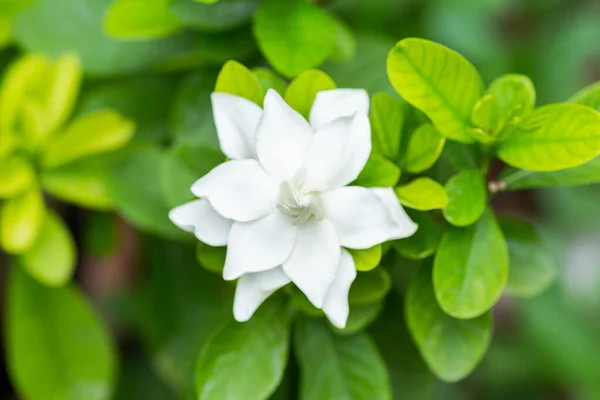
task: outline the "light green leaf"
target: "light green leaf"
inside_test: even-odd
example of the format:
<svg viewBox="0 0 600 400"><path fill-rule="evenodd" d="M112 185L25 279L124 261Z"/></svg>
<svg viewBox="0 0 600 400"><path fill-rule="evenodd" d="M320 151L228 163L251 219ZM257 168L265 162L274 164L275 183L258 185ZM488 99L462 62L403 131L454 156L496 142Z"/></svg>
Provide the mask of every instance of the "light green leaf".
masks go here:
<svg viewBox="0 0 600 400"><path fill-rule="evenodd" d="M437 249L442 233L441 229L436 221L429 212L420 212L411 210L407 210L408 216L417 224L418 228L415 234L407 238L397 240L392 242L394 247L399 254L407 258L418 260L424 259L434 254Z"/></svg>
<svg viewBox="0 0 600 400"><path fill-rule="evenodd" d="M470 225L478 220L485 210L486 204L486 190L484 177L478 170L463 170L449 179L444 186L449 199L447 206L442 211L445 219L452 224L456 226L462 227Z"/></svg>
<svg viewBox="0 0 600 400"><path fill-rule="evenodd" d="M289 335L291 317L290 308L276 298L264 304L250 320L243 324L232 321L216 334L205 346L198 357L195 371L197 400L220 400L224 399L237 400L260 400L265 399L274 392L281 380L287 363L289 347Z"/></svg>
<svg viewBox="0 0 600 400"><path fill-rule="evenodd" d="M401 170L396 164L382 156L375 153L372 153L365 166L357 178L353 183L353 185L367 187L392 187L396 185L401 175Z"/></svg>
<svg viewBox="0 0 600 400"><path fill-rule="evenodd" d="M215 88L215 92L221 92L236 95L248 99L262 107L264 96L264 92L256 76L247 68L243 65L235 61L228 61L223 67L218 75Z"/></svg>
<svg viewBox="0 0 600 400"><path fill-rule="evenodd" d="M106 13L103 23L103 28L108 36L119 39L147 39L158 38L168 36L176 32L182 27L181 23L171 11L169 7L170 0L117 0L112 3Z"/></svg>
<svg viewBox="0 0 600 400"><path fill-rule="evenodd" d="M600 157L597 157L584 164L563 170L547 172L536 172L511 168L506 170L501 174L499 183L503 190L513 190L565 186L571 186L586 185L600 182Z"/></svg>
<svg viewBox="0 0 600 400"><path fill-rule="evenodd" d="M361 250L350 249L348 250L352 256L355 264L355 266L358 271L368 271L372 270L378 266L381 260L382 256L382 247L380 244L370 248Z"/></svg>
<svg viewBox="0 0 600 400"><path fill-rule="evenodd" d="M214 247L198 241L196 248L196 258L199 263L205 268L210 271L221 275L224 268L225 262L226 253L227 247Z"/></svg>
<svg viewBox="0 0 600 400"><path fill-rule="evenodd" d="M15 196L32 185L35 179L35 172L32 165L30 163L26 158L18 155L15 155L4 160L0 159L0 198L7 198Z"/></svg>
<svg viewBox="0 0 600 400"><path fill-rule="evenodd" d="M429 169L437 160L441 154L445 143L445 138L439 134L439 133L432 124L425 124L417 128L413 133L410 138L406 152L406 158L404 162L405 167L409 172L418 173Z"/></svg>
<svg viewBox="0 0 600 400"><path fill-rule="evenodd" d="M9 45L12 39L12 25L11 20L0 17L0 49L2 49Z"/></svg>
<svg viewBox="0 0 600 400"><path fill-rule="evenodd" d="M326 90L331 90L336 88L335 82L325 73L319 70L308 70L301 73L295 78L291 82L286 89L284 97L285 102L302 115L308 120L311 108L318 92Z"/></svg>
<svg viewBox="0 0 600 400"><path fill-rule="evenodd" d="M335 332L341 335L353 335L363 331L378 317L382 310L385 300L381 301L362 305L354 305L350 306L349 316L345 328L341 329L331 326Z"/></svg>
<svg viewBox="0 0 600 400"><path fill-rule="evenodd" d="M442 185L435 181L427 177L422 177L414 180L405 185L399 186L395 189L396 194L401 204L407 207L423 211L444 208L448 203L448 197Z"/></svg>
<svg viewBox="0 0 600 400"><path fill-rule="evenodd" d="M76 255L75 244L71 235L68 229L60 217L53 212L48 211L45 216L41 231L32 247L25 253L18 258L19 265L25 269L27 273L44 285L56 287L65 285L70 279L73 273L75 267Z"/></svg>
<svg viewBox="0 0 600 400"><path fill-rule="evenodd" d="M371 338L364 333L348 337L334 335L326 325L317 320L311 320L304 318L296 324L294 338L295 352L301 371L300 400L329 400L333 399L346 400L391 400L391 392L388 374L383 360Z"/></svg>
<svg viewBox="0 0 600 400"><path fill-rule="evenodd" d="M432 121L434 125L440 133L450 139L470 144L473 140L469 133L471 110L480 97L483 85L480 76L474 67L464 58L456 52L436 43L421 39L408 38L398 42L396 46L389 54L387 62L387 69L389 78L397 92L408 102L425 113Z"/></svg>
<svg viewBox="0 0 600 400"><path fill-rule="evenodd" d="M262 68L261 67L252 69L252 73L256 76L264 92L271 88L275 90L282 96L284 96L286 89L287 85L286 81L273 71L267 68Z"/></svg>
<svg viewBox="0 0 600 400"><path fill-rule="evenodd" d="M600 112L600 81L599 81L583 89L574 95L569 101L575 103L589 106L596 109Z"/></svg>
<svg viewBox="0 0 600 400"><path fill-rule="evenodd" d="M216 0L203 1L177 0L171 0L170 7L174 15L185 25L206 32L221 32L231 30L242 26L248 23L255 12L259 2L258 0L222 0L216 4Z"/></svg>
<svg viewBox="0 0 600 400"><path fill-rule="evenodd" d="M35 0L0 0L0 18L11 19L20 12L30 6Z"/></svg>
<svg viewBox="0 0 600 400"><path fill-rule="evenodd" d="M254 19L253 31L260 49L274 69L289 78L293 77L306 70L317 67L325 61L332 53L336 45L337 37L337 31L335 20L325 11L316 5L300 0L291 0L283 2L276 0L262 0Z"/></svg>
<svg viewBox="0 0 600 400"><path fill-rule="evenodd" d="M468 376L482 359L489 345L492 335L492 315L488 312L474 319L456 319L444 313L436 301L431 280L430 268L422 267L417 276L411 281L406 300L406 321L410 332L429 368L441 379L447 382L456 382Z"/></svg>
<svg viewBox="0 0 600 400"><path fill-rule="evenodd" d="M0 214L0 243L3 250L9 253L22 254L31 248L39 235L43 222L46 210L42 194L36 186L32 186L27 190L19 195L4 202Z"/></svg>
<svg viewBox="0 0 600 400"><path fill-rule="evenodd" d="M349 296L349 304L362 305L376 302L384 298L391 288L391 279L389 273L383 268L377 268L367 272L359 272L350 289Z"/></svg>
<svg viewBox="0 0 600 400"><path fill-rule="evenodd" d="M498 157L511 166L534 171L553 171L577 166L590 160L600 153L600 114L589 107L576 104L554 104L538 108L524 119L510 136L499 144L498 151Z"/></svg>
<svg viewBox="0 0 600 400"><path fill-rule="evenodd" d="M333 53L331 54L331 58L337 61L342 62L352 60L356 55L356 51L357 43L353 33L346 23L340 19L334 18L337 33L336 38L336 44Z"/></svg>
<svg viewBox="0 0 600 400"><path fill-rule="evenodd" d="M81 158L118 149L125 145L133 135L135 127L133 122L124 118L114 111L107 110L94 112L80 117L73 121L62 134L52 141L44 151L43 166L48 169L60 166Z"/></svg>
<svg viewBox="0 0 600 400"><path fill-rule="evenodd" d="M476 224L463 228L449 226L444 234L434 261L433 280L436 297L442 309L452 317L464 319L474 318L487 312L497 301L501 295L506 284L509 268L508 250L506 242L491 210L487 209Z"/></svg>
<svg viewBox="0 0 600 400"><path fill-rule="evenodd" d="M371 105L371 118L373 147L381 154L392 160L396 160L399 158L400 144L402 137L402 130L404 123L404 107L400 100L386 93L377 93L373 95Z"/></svg>
<svg viewBox="0 0 600 400"><path fill-rule="evenodd" d="M68 399L107 400L111 398L116 372L116 358L115 349L108 332L98 316L75 287L48 288L35 281L19 268L13 268L8 283L8 300L6 332L8 369L11 379L19 395L30 400L64 400Z"/></svg>
<svg viewBox="0 0 600 400"><path fill-rule="evenodd" d="M533 297L545 290L555 280L557 273L556 265L549 249L544 246L538 234L533 227L526 223L515 219L500 219L500 226L506 239L509 251L510 269L506 289L507 294L518 297Z"/></svg>

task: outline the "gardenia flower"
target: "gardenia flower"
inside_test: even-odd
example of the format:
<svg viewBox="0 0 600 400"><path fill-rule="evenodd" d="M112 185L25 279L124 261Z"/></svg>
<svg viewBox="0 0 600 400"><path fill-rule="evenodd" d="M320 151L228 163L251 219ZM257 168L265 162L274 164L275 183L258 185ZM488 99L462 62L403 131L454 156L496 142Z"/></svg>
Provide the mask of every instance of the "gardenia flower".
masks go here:
<svg viewBox="0 0 600 400"><path fill-rule="evenodd" d="M349 312L348 291L357 274L353 258L346 249L366 249L386 241L411 236L417 228L404 211L391 188L366 188L347 185L356 179L368 160L371 150L370 124L368 117L369 98L364 90L339 89L319 92L310 113L310 123L285 103L277 92L270 89L264 98L264 111L250 100L224 93L212 93L212 102L215 122L222 151L230 160L219 165L192 185L191 191L198 199L173 209L169 218L180 228L194 233L198 239L212 246L228 246L223 274L225 280L238 280L234 302L234 316L237 321L247 321L261 304L275 291L292 281L316 308L322 309L332 323L339 328L345 327Z"/></svg>

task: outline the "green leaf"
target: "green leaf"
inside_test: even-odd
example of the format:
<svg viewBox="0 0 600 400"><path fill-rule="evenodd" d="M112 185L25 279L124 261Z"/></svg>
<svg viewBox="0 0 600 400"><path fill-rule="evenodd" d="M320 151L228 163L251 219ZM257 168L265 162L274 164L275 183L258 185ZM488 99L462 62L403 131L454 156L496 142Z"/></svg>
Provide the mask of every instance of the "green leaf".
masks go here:
<svg viewBox="0 0 600 400"><path fill-rule="evenodd" d="M116 112L108 110L96 112L79 117L66 128L65 132L61 134L44 149L43 166L48 169L60 166L81 158L111 151L121 148L132 138L135 127L134 123L126 119Z"/></svg>
<svg viewBox="0 0 600 400"><path fill-rule="evenodd" d="M275 90L282 96L284 96L286 89L287 84L286 81L273 71L267 68L259 68L261 67L252 69L252 73L256 76L264 92L271 88Z"/></svg>
<svg viewBox="0 0 600 400"><path fill-rule="evenodd" d="M600 82L597 82L583 89L574 95L569 101L575 103L589 106L596 109L596 110L600 111Z"/></svg>
<svg viewBox="0 0 600 400"><path fill-rule="evenodd" d="M571 186L586 185L600 182L600 157L597 157L579 166L557 171L547 172L536 172L511 168L507 169L501 174L499 183L504 190L513 190L565 186Z"/></svg>
<svg viewBox="0 0 600 400"><path fill-rule="evenodd" d="M354 305L350 306L349 316L345 328L341 329L332 326L332 329L337 333L341 335L353 335L363 331L378 317L382 310L384 302L382 299L382 301L361 305Z"/></svg>
<svg viewBox="0 0 600 400"><path fill-rule="evenodd" d="M464 319L474 318L485 313L497 302L503 291L507 280L509 268L509 257L506 242L491 210L487 209L476 224L463 228L449 226L444 234L434 261L433 280L436 297L442 309L452 317Z"/></svg>
<svg viewBox="0 0 600 400"><path fill-rule="evenodd" d="M41 283L48 286L62 286L69 281L73 273L75 267L76 255L75 244L71 235L68 229L60 217L53 212L48 211L45 216L41 231L32 247L25 253L18 258L18 263L33 277Z"/></svg>
<svg viewBox="0 0 600 400"><path fill-rule="evenodd" d="M436 221L429 212L420 212L411 210L407 210L408 216L417 224L418 228L415 234L407 238L397 240L392 242L394 247L399 254L407 258L419 260L424 259L434 254L437 249L442 233L441 229Z"/></svg>
<svg viewBox="0 0 600 400"><path fill-rule="evenodd" d="M577 166L594 158L600 151L600 114L591 108L576 104L554 104L541 107L537 109L522 120L515 132L499 144L498 151L498 157L511 166L534 171L553 171Z"/></svg>
<svg viewBox="0 0 600 400"><path fill-rule="evenodd" d="M249 22L256 9L258 4L258 0L222 0L217 3L214 1L195 2L188 0L171 0L170 7L174 15L185 25L206 32L220 32L234 29L242 26Z"/></svg>
<svg viewBox="0 0 600 400"><path fill-rule="evenodd" d="M39 235L43 222L46 210L42 196L42 194L36 186L32 186L27 190L19 195L8 200L3 204L0 214L0 243L3 250L9 253L22 254L31 248Z"/></svg>
<svg viewBox="0 0 600 400"><path fill-rule="evenodd" d="M348 250L352 256L355 264L356 269L359 271L368 271L372 270L378 266L381 260L382 256L382 247L380 244L370 248L361 250L351 249Z"/></svg>
<svg viewBox="0 0 600 400"><path fill-rule="evenodd" d="M319 70L308 70L301 73L295 78L291 82L286 89L284 97L284 101L308 120L311 108L318 92L326 90L331 90L336 88L335 82L325 73Z"/></svg>
<svg viewBox="0 0 600 400"><path fill-rule="evenodd" d="M398 160L400 151L400 145L402 137L402 130L404 123L404 108L402 102L387 93L377 93L372 96L371 109L372 141L374 149L391 160Z"/></svg>
<svg viewBox="0 0 600 400"><path fill-rule="evenodd" d="M0 175L0 198L7 198L15 196L32 185L35 179L35 172L32 165L30 163L26 158L18 155L14 155L4 160L0 159L0 171L3 171Z"/></svg>
<svg viewBox="0 0 600 400"><path fill-rule="evenodd" d="M445 138L439 134L439 133L432 124L426 124L418 127L413 133L410 138L406 152L405 167L410 173L419 173L428 169L435 163L441 154L445 143Z"/></svg>
<svg viewBox="0 0 600 400"><path fill-rule="evenodd" d="M456 226L462 227L470 225L477 221L484 212L486 205L486 190L484 177L478 170L463 170L449 179L444 186L449 199L447 206L442 211L445 219L452 224Z"/></svg>
<svg viewBox="0 0 600 400"><path fill-rule="evenodd" d="M227 247L214 247L198 241L196 248L196 257L198 261L203 267L212 272L218 273L220 275L224 269L226 253Z"/></svg>
<svg viewBox="0 0 600 400"><path fill-rule="evenodd" d="M220 400L225 399L238 400L263 400L274 392L281 380L287 363L289 347L289 335L291 315L289 307L277 299L273 299L261 307L250 321L243 324L231 322L218 332L205 346L198 357L195 371L197 400Z"/></svg>
<svg viewBox="0 0 600 400"><path fill-rule="evenodd" d="M106 13L103 23L103 28L108 36L118 39L147 39L158 38L168 36L179 30L183 26L172 12L169 7L170 0L117 0L112 2Z"/></svg>
<svg viewBox="0 0 600 400"><path fill-rule="evenodd" d="M391 392L388 374L383 360L372 340L364 333L346 337L334 335L326 325L316 320L310 320L304 317L296 325L294 335L295 352L301 371L300 400L327 400L331 399L348 400L391 400Z"/></svg>
<svg viewBox="0 0 600 400"><path fill-rule="evenodd" d="M540 237L534 228L525 222L513 219L500 219L500 225L508 245L510 268L506 289L507 294L518 297L533 297L545 290L555 280L557 273L556 265L549 249L544 246Z"/></svg>
<svg viewBox="0 0 600 400"><path fill-rule="evenodd" d="M372 153L365 166L357 178L353 183L353 185L367 187L392 187L396 185L401 175L401 170L397 165L384 157L374 153Z"/></svg>
<svg viewBox="0 0 600 400"><path fill-rule="evenodd" d="M427 177L420 177L402 186L398 186L395 190L397 196L401 204L407 207L423 211L444 208L448 203L448 197L442 185L435 181Z"/></svg>
<svg viewBox="0 0 600 400"><path fill-rule="evenodd" d="M0 0L0 18L12 19L16 15L20 12L33 4L35 0Z"/></svg>
<svg viewBox="0 0 600 400"><path fill-rule="evenodd" d="M115 349L108 332L98 316L75 287L49 288L37 283L19 268L13 268L8 283L8 295L6 332L8 371L19 395L30 400L62 400L67 399L110 400L116 372L116 358Z"/></svg>
<svg viewBox="0 0 600 400"><path fill-rule="evenodd" d="M247 68L243 65L235 61L228 61L223 67L218 75L215 88L215 92L221 92L236 95L248 99L262 107L264 96L264 92L256 76Z"/></svg>
<svg viewBox="0 0 600 400"><path fill-rule="evenodd" d="M353 33L346 23L340 19L334 18L336 29L336 44L333 53L330 55L331 59L342 62L352 60L356 55L356 51L357 43Z"/></svg>
<svg viewBox="0 0 600 400"><path fill-rule="evenodd" d="M437 130L447 138L465 143L474 142L469 132L471 110L480 97L483 84L477 71L466 59L456 52L436 43L421 39L408 38L398 42L396 46L389 54L387 62L388 75L392 84L398 93L408 102L425 113L432 121Z"/></svg>
<svg viewBox="0 0 600 400"><path fill-rule="evenodd" d="M325 11L313 4L300 0L291 0L284 2L277 0L262 0L254 19L254 34L260 49L274 69L289 78L293 77L306 70L317 67L325 61L332 53L336 45L337 30L335 20Z"/></svg>
<svg viewBox="0 0 600 400"><path fill-rule="evenodd" d="M417 276L411 281L406 300L406 321L410 332L429 368L441 379L447 382L456 382L468 376L482 359L489 345L492 335L492 315L488 312L473 319L456 319L449 316L438 306L432 285L430 269L426 267L422 267Z"/></svg>
<svg viewBox="0 0 600 400"><path fill-rule="evenodd" d="M140 348L129 352L123 357L120 368L118 381L112 400L176 400L178 399L172 391L168 388L164 382L160 380L153 369L151 362L143 353Z"/></svg>
<svg viewBox="0 0 600 400"><path fill-rule="evenodd" d="M350 289L349 296L349 303L356 305L363 305L376 302L384 298L391 288L392 283L389 273L383 268L377 268L367 272L359 272Z"/></svg>

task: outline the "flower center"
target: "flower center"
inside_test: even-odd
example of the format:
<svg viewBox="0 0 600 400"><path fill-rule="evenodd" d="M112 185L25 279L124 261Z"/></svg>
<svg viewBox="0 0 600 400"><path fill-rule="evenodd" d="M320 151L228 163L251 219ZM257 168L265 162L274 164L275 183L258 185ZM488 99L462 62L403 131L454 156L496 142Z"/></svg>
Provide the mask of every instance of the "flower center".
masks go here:
<svg viewBox="0 0 600 400"><path fill-rule="evenodd" d="M305 223L313 217L320 221L324 218L325 214L322 204L317 192L302 190L302 186L298 187L289 182L282 182L280 185L280 191L278 208L281 212L294 218L293 225L301 225Z"/></svg>

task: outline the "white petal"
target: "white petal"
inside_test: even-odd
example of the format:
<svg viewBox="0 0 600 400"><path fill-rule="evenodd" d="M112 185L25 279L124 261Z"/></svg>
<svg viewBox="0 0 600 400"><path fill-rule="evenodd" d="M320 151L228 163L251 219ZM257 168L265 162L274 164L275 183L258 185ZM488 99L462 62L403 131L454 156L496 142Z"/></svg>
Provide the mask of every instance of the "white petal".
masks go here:
<svg viewBox="0 0 600 400"><path fill-rule="evenodd" d="M323 310L332 324L341 329L345 328L349 313L349 305L348 296L350 288L357 275L355 264L353 259L349 252L342 248L336 275L334 280L327 293L323 306Z"/></svg>
<svg viewBox="0 0 600 400"><path fill-rule="evenodd" d="M225 280L234 280L246 273L264 271L280 265L290 256L297 236L297 227L292 225L293 219L276 211L258 220L249 222L235 222L231 228L223 276Z"/></svg>
<svg viewBox="0 0 600 400"><path fill-rule="evenodd" d="M290 180L301 166L305 152L313 136L312 129L306 120L298 113L288 106L278 93L271 88L265 96L264 105L264 112L257 129L257 152L260 162L269 174L282 180Z"/></svg>
<svg viewBox="0 0 600 400"><path fill-rule="evenodd" d="M277 267L267 271L243 275L238 281L234 301L234 318L239 322L244 322L250 319L251 317L258 308L273 292L289 283L290 279L285 275L281 267Z"/></svg>
<svg viewBox="0 0 600 400"><path fill-rule="evenodd" d="M256 158L256 129L263 112L261 108L251 101L241 97L225 93L218 93L216 92L211 95L213 114L221 149L226 156L234 160L239 159Z"/></svg>
<svg viewBox="0 0 600 400"><path fill-rule="evenodd" d="M387 192L382 192L383 198L375 191L366 188L350 186L341 188L321 194L321 199L325 212L325 218L333 224L337 233L341 246L354 249L365 249L386 241L411 236L416 230L416 226L404 212L394 195L394 200L388 198Z"/></svg>
<svg viewBox="0 0 600 400"><path fill-rule="evenodd" d="M288 260L283 263L283 271L317 308L321 308L325 299L326 294L334 278L339 261L340 253L340 246L333 227L328 221L317 221L313 219L300 226L295 246Z"/></svg>
<svg viewBox="0 0 600 400"><path fill-rule="evenodd" d="M200 241L212 246L223 246L227 245L229 234L233 221L224 218L214 210L207 200L201 199L189 202L173 209L169 212L169 217L172 222L181 229L189 232L193 232Z"/></svg>
<svg viewBox="0 0 600 400"><path fill-rule="evenodd" d="M306 173L305 184L311 189L322 191L344 186L356 179L368 160L371 150L371 139L369 118L364 114L357 114L352 117L338 119L321 130L316 132L307 151L305 162Z"/></svg>
<svg viewBox="0 0 600 400"><path fill-rule="evenodd" d="M256 160L234 160L219 165L202 178L192 185L192 191L196 196L201 198L205 197L219 214L228 219L244 222L255 220L274 211L278 199L279 187L277 182L267 175Z"/></svg>
<svg viewBox="0 0 600 400"><path fill-rule="evenodd" d="M390 233L391 235L389 240L405 238L413 235L417 231L418 227L410 218L399 202L397 197L392 188L370 188L369 190L377 195L384 203L390 213L391 217L395 224L395 229Z"/></svg>
<svg viewBox="0 0 600 400"><path fill-rule="evenodd" d="M334 120L339 118L352 116L358 112L368 116L369 108L369 97L367 91L360 89L335 89L333 90L322 91L317 94L310 113L310 122L313 129L317 130L322 128Z"/></svg>

